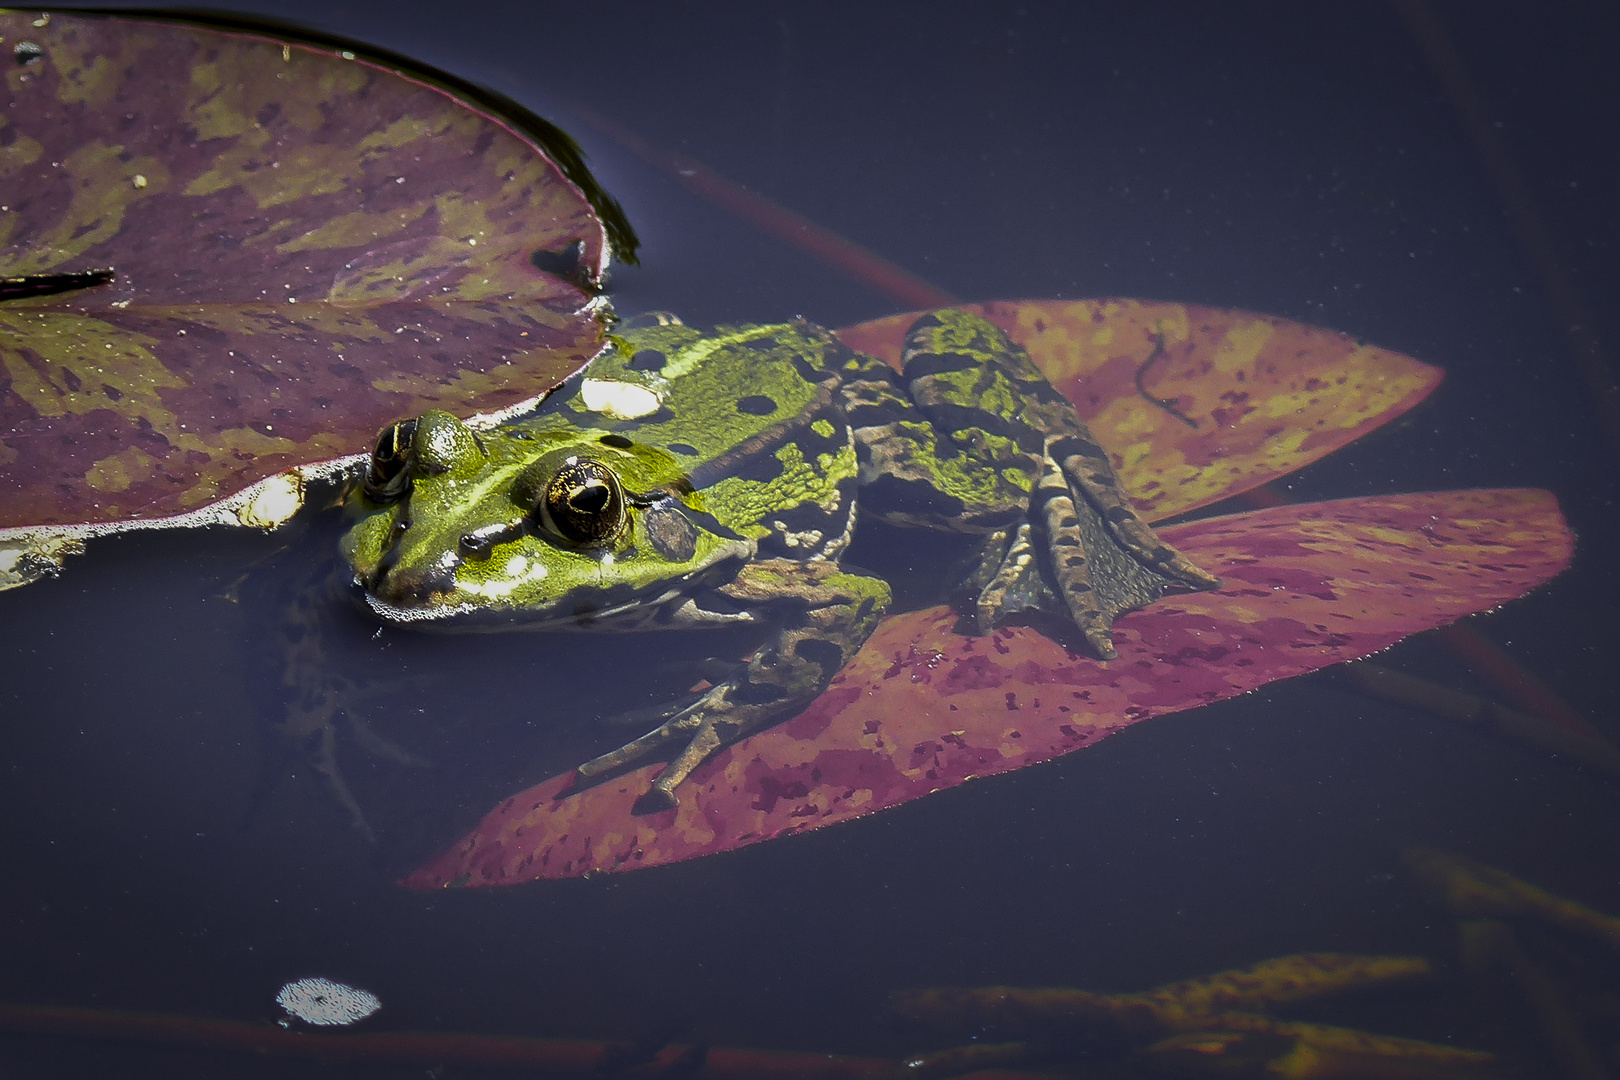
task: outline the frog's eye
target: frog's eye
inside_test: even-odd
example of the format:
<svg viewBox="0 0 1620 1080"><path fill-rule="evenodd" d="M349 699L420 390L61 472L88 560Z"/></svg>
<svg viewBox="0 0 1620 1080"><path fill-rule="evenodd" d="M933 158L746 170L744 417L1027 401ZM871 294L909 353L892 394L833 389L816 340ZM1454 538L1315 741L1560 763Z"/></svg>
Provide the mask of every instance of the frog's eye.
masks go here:
<svg viewBox="0 0 1620 1080"><path fill-rule="evenodd" d="M367 498L379 503L393 503L401 497L408 483L407 465L409 453L414 439L417 423L414 418L391 425L381 433L372 454L364 483L364 491Z"/></svg>
<svg viewBox="0 0 1620 1080"><path fill-rule="evenodd" d="M571 457L562 463L545 487L540 504L550 525L559 536L570 542L583 545L609 540L620 532L625 522L625 498L616 474L601 462L585 457Z"/></svg>

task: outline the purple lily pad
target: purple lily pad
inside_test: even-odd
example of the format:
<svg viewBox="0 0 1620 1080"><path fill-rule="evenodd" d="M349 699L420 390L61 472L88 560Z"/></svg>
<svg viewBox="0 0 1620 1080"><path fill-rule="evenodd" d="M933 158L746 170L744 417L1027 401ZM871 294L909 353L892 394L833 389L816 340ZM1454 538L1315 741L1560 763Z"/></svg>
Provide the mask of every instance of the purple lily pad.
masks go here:
<svg viewBox="0 0 1620 1080"><path fill-rule="evenodd" d="M385 423L432 408L488 415L531 401L599 351L602 333L591 302L611 246L586 194L547 155L537 135L434 82L336 48L151 19L0 13L0 37L11 56L0 129L0 278L17 279L0 305L0 544L164 524L274 520L254 511L248 489L274 475L363 452ZM104 269L115 272L108 284L55 293L26 287L46 276Z"/></svg>

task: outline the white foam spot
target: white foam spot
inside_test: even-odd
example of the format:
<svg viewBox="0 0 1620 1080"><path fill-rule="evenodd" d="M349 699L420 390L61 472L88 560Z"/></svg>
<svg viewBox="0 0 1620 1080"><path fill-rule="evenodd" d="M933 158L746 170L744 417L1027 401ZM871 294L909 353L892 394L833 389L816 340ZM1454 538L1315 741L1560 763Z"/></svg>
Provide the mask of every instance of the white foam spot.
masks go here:
<svg viewBox="0 0 1620 1080"><path fill-rule="evenodd" d="M367 991L319 977L298 980L284 985L277 996L277 1001L290 1015L313 1025L327 1026L352 1024L376 1012L381 1006L379 999Z"/></svg>
<svg viewBox="0 0 1620 1080"><path fill-rule="evenodd" d="M581 383L581 398L588 409L616 419L627 420L640 418L656 412L661 404L659 397L650 389L636 384L617 381L587 378Z"/></svg>

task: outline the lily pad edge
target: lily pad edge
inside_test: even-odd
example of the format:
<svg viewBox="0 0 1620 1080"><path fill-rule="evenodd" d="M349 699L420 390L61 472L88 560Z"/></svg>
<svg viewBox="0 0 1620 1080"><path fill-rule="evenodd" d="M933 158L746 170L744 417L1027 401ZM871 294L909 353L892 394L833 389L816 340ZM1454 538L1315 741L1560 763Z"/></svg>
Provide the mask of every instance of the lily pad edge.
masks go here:
<svg viewBox="0 0 1620 1080"><path fill-rule="evenodd" d="M369 451L333 459L299 465L270 476L224 498L183 514L112 522L25 526L0 529L0 593L60 574L67 557L84 553L86 540L141 530L219 527L247 527L269 532L286 523L303 507L308 486L360 472L369 460ZM465 417L467 425L477 431L489 430L538 407L557 386L550 386L540 393L501 409ZM610 308L605 297L597 297L584 308L600 319ZM612 345L607 341L580 367L581 371Z"/></svg>

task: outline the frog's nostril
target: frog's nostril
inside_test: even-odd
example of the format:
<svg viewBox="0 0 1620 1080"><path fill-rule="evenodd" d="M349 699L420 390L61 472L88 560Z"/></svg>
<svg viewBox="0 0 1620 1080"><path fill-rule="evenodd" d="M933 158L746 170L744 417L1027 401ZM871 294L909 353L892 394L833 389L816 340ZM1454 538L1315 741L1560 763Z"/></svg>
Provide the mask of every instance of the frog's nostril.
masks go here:
<svg viewBox="0 0 1620 1080"><path fill-rule="evenodd" d="M494 547L500 544L522 538L524 531L524 524L522 518L512 522L504 522L484 526L463 534L459 537L458 549L463 558L475 561L484 561L488 559Z"/></svg>

